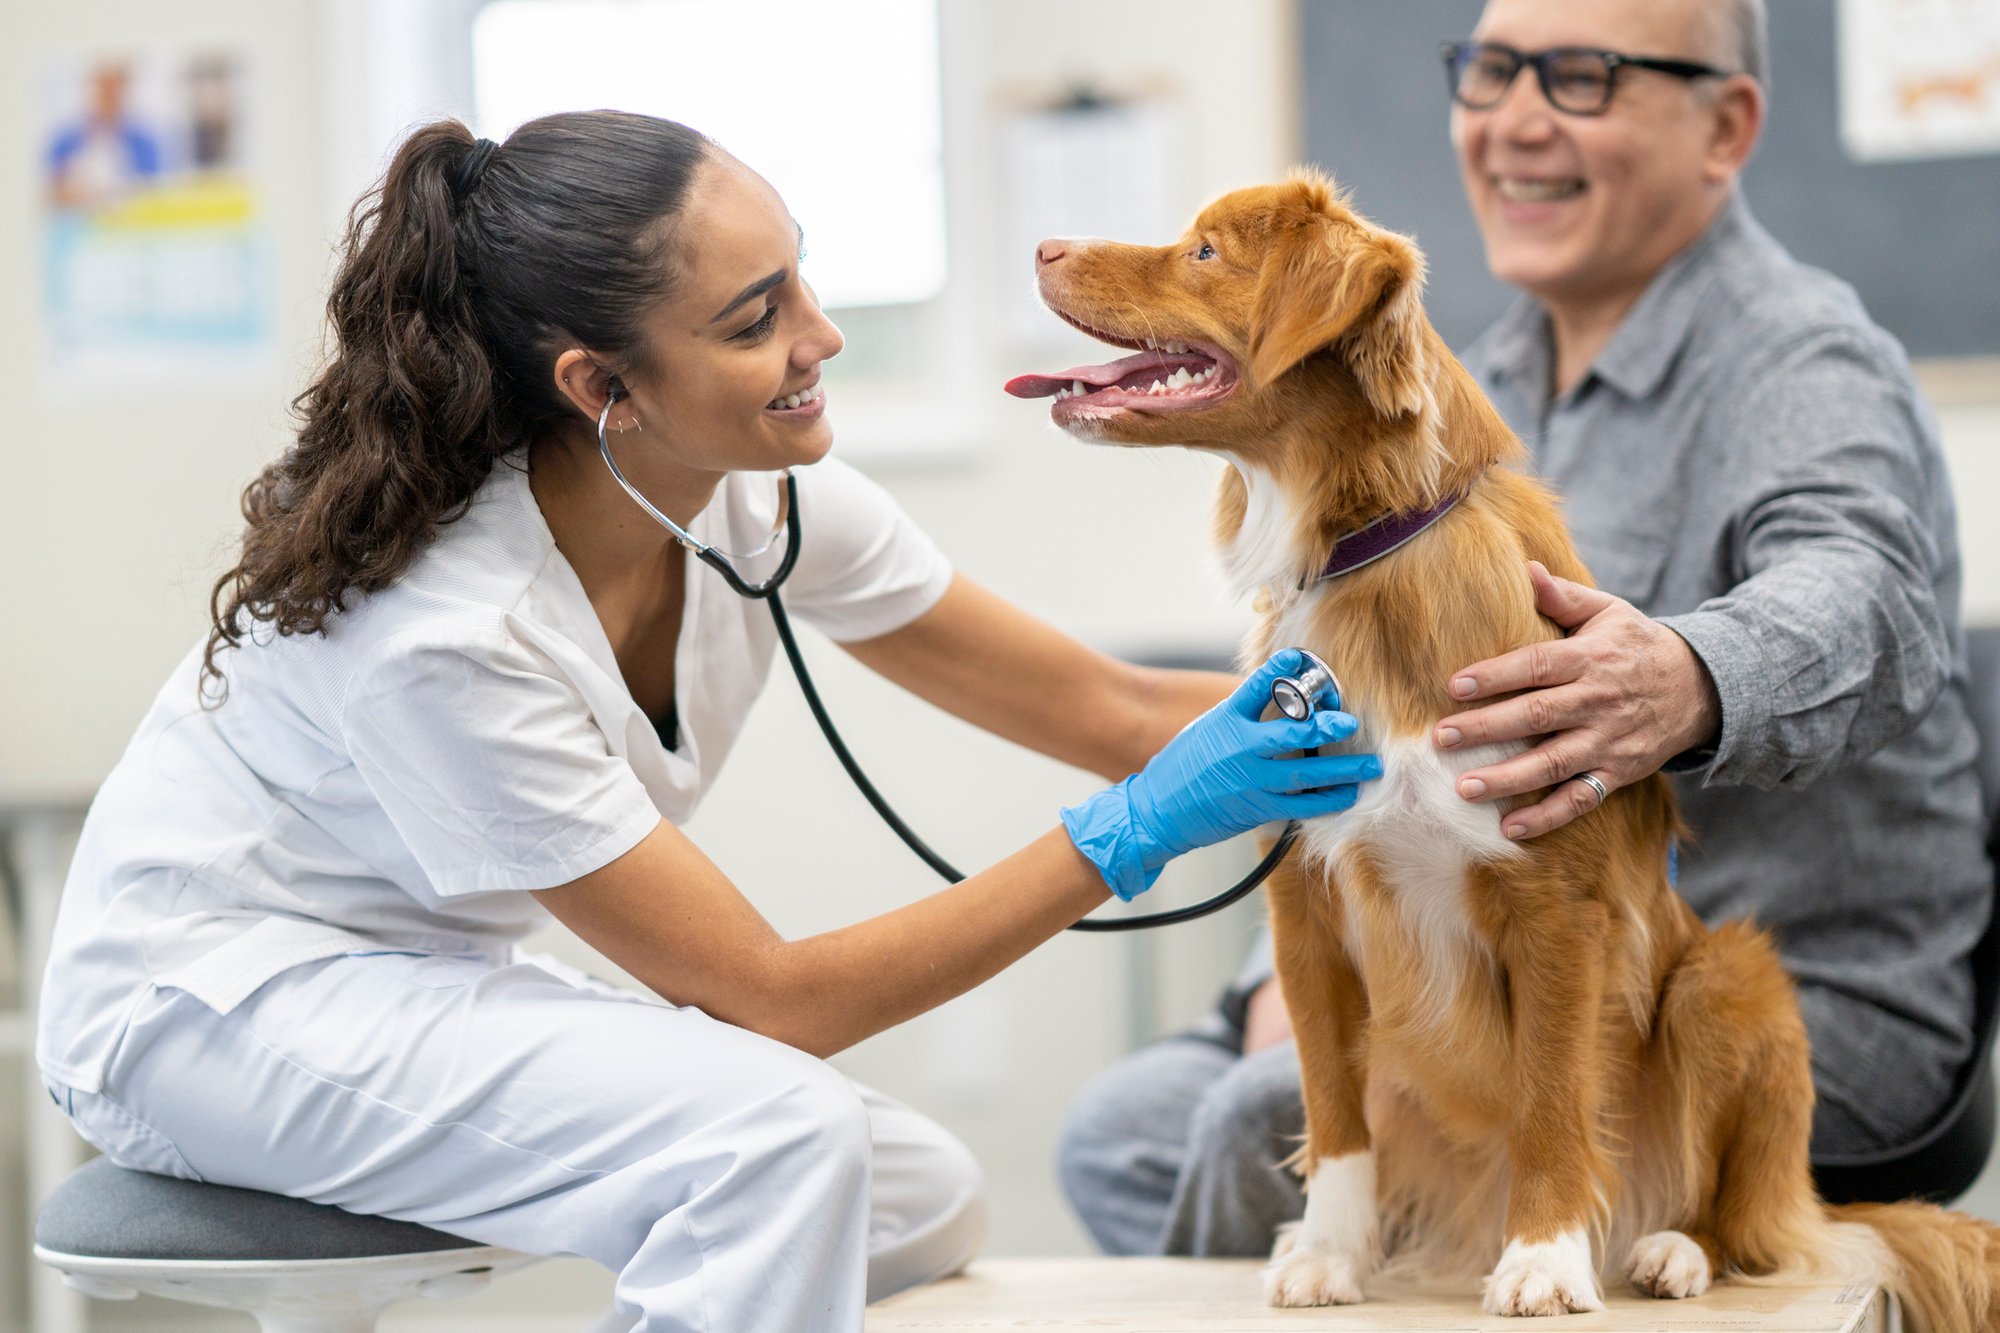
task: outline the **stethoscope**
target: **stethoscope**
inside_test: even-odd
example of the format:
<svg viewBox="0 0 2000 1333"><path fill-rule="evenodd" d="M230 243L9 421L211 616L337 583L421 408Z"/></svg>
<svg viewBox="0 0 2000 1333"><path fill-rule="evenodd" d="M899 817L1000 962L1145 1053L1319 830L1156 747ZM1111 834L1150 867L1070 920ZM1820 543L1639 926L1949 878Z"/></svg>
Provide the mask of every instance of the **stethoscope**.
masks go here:
<svg viewBox="0 0 2000 1333"><path fill-rule="evenodd" d="M840 736L813 683L778 592L791 573L800 550L801 530L796 480L788 468L782 473L781 516L764 542L750 553L726 553L694 536L651 503L622 473L609 447L608 422L612 406L625 395L616 390L609 395L598 419L598 441L603 459L622 489L682 546L722 576L734 592L748 599L766 601L781 643L803 695L828 744L857 788L887 825L912 852L949 883L959 883L967 877L936 853L904 822L866 776ZM1079 920L1067 929L1105 934L1185 923L1218 912L1247 896L1268 878L1298 838L1299 824L1289 821L1265 856L1237 883L1210 898L1187 907L1136 916ZM1280 677L1271 685L1271 701L1287 718L1303 720L1322 708L1340 708L1343 694L1333 670L1314 653L1300 649L1307 666L1296 675ZM769 551L782 533L787 545L777 570L760 582L747 581L731 561L755 559Z"/></svg>

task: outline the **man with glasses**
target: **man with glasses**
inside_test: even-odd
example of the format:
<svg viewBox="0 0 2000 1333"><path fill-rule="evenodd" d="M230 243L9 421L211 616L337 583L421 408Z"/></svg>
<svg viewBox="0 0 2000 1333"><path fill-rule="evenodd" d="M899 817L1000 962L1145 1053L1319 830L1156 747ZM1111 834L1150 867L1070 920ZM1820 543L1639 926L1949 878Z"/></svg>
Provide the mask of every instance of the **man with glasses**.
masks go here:
<svg viewBox="0 0 2000 1333"><path fill-rule="evenodd" d="M1695 842L1681 851L1678 889L1709 922L1750 915L1777 935L1813 1040L1816 1159L1893 1148L1916 1139L1940 1112L1970 1051L1970 948L1984 925L1991 891L1967 707L1954 513L1935 430L1899 347L1869 321L1846 285L1796 263L1752 218L1736 189L1765 115L1763 0L1490 0L1472 39L1443 47L1454 147L1492 271L1524 294L1463 358L1564 499L1578 546L1604 593L1552 581L1536 589L1542 611L1572 632L1555 651L1466 664L1463 711L1439 723L1440 746L1520 739L1532 749L1461 778L1461 797L1485 802L1551 786L1548 797L1505 817L1509 836L1534 837L1591 812L1607 792L1663 767L1674 775ZM1302 1193L1283 1163L1304 1134L1297 1059L1264 939L1208 1026L1137 1051L1084 1089L1064 1130L1064 1188L1099 1244L1112 1253L1268 1254L1275 1225L1301 1215Z"/></svg>

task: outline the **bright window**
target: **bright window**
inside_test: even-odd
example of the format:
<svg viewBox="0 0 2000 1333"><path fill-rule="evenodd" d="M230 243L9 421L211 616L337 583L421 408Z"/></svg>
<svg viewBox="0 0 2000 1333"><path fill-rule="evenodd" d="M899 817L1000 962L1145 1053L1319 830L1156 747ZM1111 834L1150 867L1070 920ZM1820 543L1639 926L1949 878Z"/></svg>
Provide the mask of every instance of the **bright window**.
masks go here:
<svg viewBox="0 0 2000 1333"><path fill-rule="evenodd" d="M473 94L478 132L498 140L526 120L554 111L606 107L668 117L700 129L772 182L806 232L809 273L824 306L845 307L917 303L939 296L945 285L946 261L936 0L491 0L473 18Z"/></svg>

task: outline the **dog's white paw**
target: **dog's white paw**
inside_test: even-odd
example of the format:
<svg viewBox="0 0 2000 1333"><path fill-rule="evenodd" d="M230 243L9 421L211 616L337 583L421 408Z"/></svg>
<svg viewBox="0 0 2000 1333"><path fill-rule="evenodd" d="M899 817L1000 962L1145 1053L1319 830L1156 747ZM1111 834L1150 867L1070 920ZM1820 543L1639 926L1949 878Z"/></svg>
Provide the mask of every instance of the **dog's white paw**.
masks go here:
<svg viewBox="0 0 2000 1333"><path fill-rule="evenodd" d="M1267 1302L1277 1307L1302 1307L1355 1304L1366 1300L1361 1287L1368 1268L1368 1257L1327 1248L1295 1246L1293 1235L1281 1231L1274 1259L1263 1271Z"/></svg>
<svg viewBox="0 0 2000 1333"><path fill-rule="evenodd" d="M1712 1273L1708 1257L1699 1244L1681 1232L1668 1230L1642 1237L1634 1244L1627 1262L1626 1275L1635 1288L1651 1297L1676 1299L1698 1296L1707 1291L1711 1283Z"/></svg>
<svg viewBox="0 0 2000 1333"><path fill-rule="evenodd" d="M1486 1313L1501 1316L1540 1316L1601 1310L1604 1306L1598 1291L1588 1238L1582 1230L1573 1230L1547 1242L1510 1241L1493 1273L1487 1278L1483 1306Z"/></svg>

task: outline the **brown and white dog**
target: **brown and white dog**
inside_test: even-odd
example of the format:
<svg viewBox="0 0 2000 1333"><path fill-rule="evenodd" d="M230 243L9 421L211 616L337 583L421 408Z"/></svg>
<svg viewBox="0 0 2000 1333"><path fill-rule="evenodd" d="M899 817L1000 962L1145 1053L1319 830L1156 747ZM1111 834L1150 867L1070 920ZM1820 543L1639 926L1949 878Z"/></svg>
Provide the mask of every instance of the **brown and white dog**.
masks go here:
<svg viewBox="0 0 2000 1333"><path fill-rule="evenodd" d="M1383 755L1386 772L1348 813L1314 821L1268 888L1280 980L1296 1028L1307 1117L1305 1219L1281 1235L1265 1277L1270 1301L1289 1306L1355 1302L1383 1260L1437 1282L1485 1274L1485 1307L1496 1314L1553 1314L1601 1307L1601 1273L1619 1271L1653 1297L1698 1295L1717 1274L1767 1280L1876 1277L1897 1293L1918 1325L1939 1330L2000 1329L2000 1230L1923 1204L1829 1208L1816 1195L1806 1155L1814 1095L1797 999L1767 937L1743 922L1708 930L1671 888L1666 864L1679 821L1669 784L1658 775L1615 791L1601 808L1534 841L1511 843L1498 830L1503 809L1459 799L1454 778L1499 756L1499 746L1444 754L1428 738L1457 706L1445 684L1462 666L1561 634L1536 611L1525 562L1588 581L1550 494L1522 471L1523 449L1429 325L1419 302L1424 262L1411 242L1358 218L1324 178L1308 174L1222 196L1170 246L1049 240L1036 256L1043 300L1068 323L1135 354L1106 364L1010 382L1017 397L1055 397L1053 421L1078 437L1125 445L1186 445L1227 456L1214 529L1233 582L1259 612L1245 660L1294 644L1333 663L1363 728L1354 745ZM1340 577L1320 578L1339 539L1388 516L1419 514L1456 495L1458 503L1404 546Z"/></svg>

